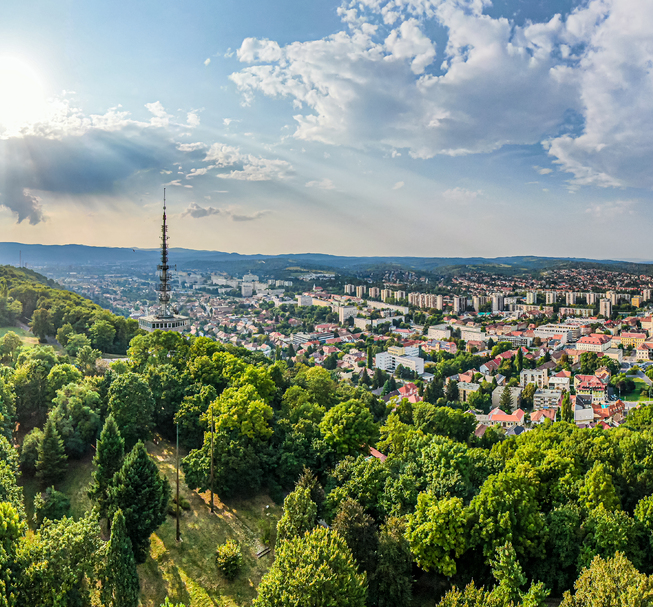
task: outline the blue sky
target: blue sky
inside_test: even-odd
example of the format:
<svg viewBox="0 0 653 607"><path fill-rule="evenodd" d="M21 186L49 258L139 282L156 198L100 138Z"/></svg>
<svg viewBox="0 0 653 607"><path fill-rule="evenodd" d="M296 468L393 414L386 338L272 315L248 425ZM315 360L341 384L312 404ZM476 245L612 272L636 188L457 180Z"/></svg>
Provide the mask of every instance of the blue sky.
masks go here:
<svg viewBox="0 0 653 607"><path fill-rule="evenodd" d="M527 254L605 258L651 258L646 244L650 230L653 147L653 5L645 0L536 1L434 0L286 1L95 2L30 0L5 4L0 29L0 241L156 247L162 189L167 187L173 246L253 253L316 252L363 255L486 256Z"/></svg>

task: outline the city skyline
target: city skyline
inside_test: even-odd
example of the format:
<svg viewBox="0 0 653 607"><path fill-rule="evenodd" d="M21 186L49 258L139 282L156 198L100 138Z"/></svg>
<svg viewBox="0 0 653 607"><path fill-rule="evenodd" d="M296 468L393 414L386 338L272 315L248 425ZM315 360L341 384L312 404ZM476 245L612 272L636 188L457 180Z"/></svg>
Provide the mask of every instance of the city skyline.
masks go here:
<svg viewBox="0 0 653 607"><path fill-rule="evenodd" d="M479 0L326 2L315 7L289 0L272 4L259 1L179 4L145 2L136 7L121 1L105 8L72 1L63 6L24 2L7 8L0 35L0 241L156 248L163 188L168 188L172 247L268 254L311 252L344 255L413 255L426 257L528 255L629 259L651 257L633 246L651 227L650 133L653 126L650 62L653 57L653 7L635 0L546 3L545 7L512 0L490 3Z"/></svg>

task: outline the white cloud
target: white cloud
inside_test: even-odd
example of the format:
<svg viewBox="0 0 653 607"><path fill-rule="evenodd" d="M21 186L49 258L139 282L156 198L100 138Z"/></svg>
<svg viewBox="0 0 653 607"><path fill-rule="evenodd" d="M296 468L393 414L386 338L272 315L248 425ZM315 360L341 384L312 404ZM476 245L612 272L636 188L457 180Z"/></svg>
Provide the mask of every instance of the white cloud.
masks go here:
<svg viewBox="0 0 653 607"><path fill-rule="evenodd" d="M192 201L181 215L182 217L203 218L209 216L216 215L223 216L233 221L240 222L255 220L269 213L269 210L263 210L250 213L244 213L238 210L233 207L225 208L203 207Z"/></svg>
<svg viewBox="0 0 653 607"><path fill-rule="evenodd" d="M162 104L158 101L146 104L144 105L153 116L150 120L151 126L160 127L168 127L170 123L171 115L167 114Z"/></svg>
<svg viewBox="0 0 653 607"><path fill-rule="evenodd" d="M314 187L322 189L329 190L335 189L335 186L331 180L327 178L325 178L320 181L310 181L305 184L305 187L311 188Z"/></svg>
<svg viewBox="0 0 653 607"><path fill-rule="evenodd" d="M422 74L424 70L433 60L436 54L435 45L422 32L416 19L410 19L401 23L400 27L392 31L385 41L385 46L391 54L385 56L385 61L411 59L411 69L414 74Z"/></svg>
<svg viewBox="0 0 653 607"><path fill-rule="evenodd" d="M190 173L186 175L186 179L190 179L197 176L201 176L204 175L208 172L209 168L198 168L200 169L193 168Z"/></svg>
<svg viewBox="0 0 653 607"><path fill-rule="evenodd" d="M545 168L534 165L533 168L541 175L545 175L549 174L553 172L553 169L549 168Z"/></svg>
<svg viewBox="0 0 653 607"><path fill-rule="evenodd" d="M203 62L205 66L208 66L211 62L211 58L208 58Z"/></svg>
<svg viewBox="0 0 653 607"><path fill-rule="evenodd" d="M200 124L200 120L199 116L196 111L192 111L187 113L187 125L192 128L198 127Z"/></svg>
<svg viewBox="0 0 653 607"><path fill-rule="evenodd" d="M442 194L443 198L451 202L462 204L466 204L475 200L484 193L482 190L474 191L459 187L446 190Z"/></svg>
<svg viewBox="0 0 653 607"><path fill-rule="evenodd" d="M278 43L267 39L261 40L254 38L246 38L243 42L241 46L237 51L237 56L240 61L250 63L257 61L263 61L270 62L279 61L283 55Z"/></svg>
<svg viewBox="0 0 653 607"><path fill-rule="evenodd" d="M252 181L265 181L275 179L284 179L290 176L293 170L289 162L277 159L269 159L247 154L241 153L239 148L220 143L215 143L209 149L204 160L212 164L211 168L223 168L234 167L229 173L217 173L218 178Z"/></svg>
<svg viewBox="0 0 653 607"><path fill-rule="evenodd" d="M603 203L599 203L591 205L587 208L585 212L591 215L598 220L605 221L610 220L623 215L635 215L635 208L638 203L636 200L617 200Z"/></svg>
<svg viewBox="0 0 653 607"><path fill-rule="evenodd" d="M201 142L196 142L194 143L177 143L177 149L183 152L191 152L206 149L209 147L207 145Z"/></svg>
<svg viewBox="0 0 653 607"><path fill-rule="evenodd" d="M405 184L404 181L397 181L392 188L393 190L397 190L402 188Z"/></svg>

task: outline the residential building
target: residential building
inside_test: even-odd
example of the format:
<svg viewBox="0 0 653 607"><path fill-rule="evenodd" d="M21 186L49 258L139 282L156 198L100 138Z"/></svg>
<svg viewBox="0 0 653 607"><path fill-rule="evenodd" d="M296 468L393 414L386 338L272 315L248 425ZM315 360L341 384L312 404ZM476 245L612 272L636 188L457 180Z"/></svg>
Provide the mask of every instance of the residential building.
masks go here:
<svg viewBox="0 0 653 607"><path fill-rule="evenodd" d="M446 325L442 324L440 325L430 326L428 329L427 335L429 339L442 340L447 339L451 337L451 329Z"/></svg>
<svg viewBox="0 0 653 607"><path fill-rule="evenodd" d="M563 390L570 391L571 379L571 371L563 370L558 373L550 377L549 376L548 388L551 390L557 390L561 391Z"/></svg>
<svg viewBox="0 0 653 607"><path fill-rule="evenodd" d="M652 289L644 289L642 292L642 301L647 302L647 301L651 301L652 297L653 291Z"/></svg>
<svg viewBox="0 0 653 607"><path fill-rule="evenodd" d="M581 351L598 352L603 352L609 349L611 344L611 337L604 334L595 334L597 333L581 337L577 342L575 346L576 349Z"/></svg>
<svg viewBox="0 0 653 607"><path fill-rule="evenodd" d="M589 292L585 294L585 298L588 306L589 305L594 306L600 298L600 294L592 292Z"/></svg>
<svg viewBox="0 0 653 607"><path fill-rule="evenodd" d="M364 298L366 291L366 287L363 285L361 285L356 287L355 292L357 298L362 299Z"/></svg>
<svg viewBox="0 0 653 607"><path fill-rule="evenodd" d="M394 299L397 301L406 299L406 292L402 290L398 290L394 292Z"/></svg>
<svg viewBox="0 0 653 607"><path fill-rule="evenodd" d="M347 319L351 317L355 317L358 311L356 307L352 306L342 306L337 308L339 317L340 324L344 324Z"/></svg>
<svg viewBox="0 0 653 607"><path fill-rule="evenodd" d="M488 415L487 424L490 425L499 426L505 428L511 428L523 424L525 412L520 408L519 408L509 415L498 408L494 408Z"/></svg>
<svg viewBox="0 0 653 607"><path fill-rule="evenodd" d="M645 342L636 347L636 357L637 361L653 360L653 342Z"/></svg>
<svg viewBox="0 0 653 607"><path fill-rule="evenodd" d="M639 296L633 296L631 299L631 305L638 308L642 305L642 298Z"/></svg>
<svg viewBox="0 0 653 607"><path fill-rule="evenodd" d="M558 411L557 408L553 408L547 409L536 410L530 413L530 420L532 424L539 424L544 423L545 419L549 419L553 422L557 421L556 420Z"/></svg>
<svg viewBox="0 0 653 607"><path fill-rule="evenodd" d="M525 369L520 372L520 386L524 387L530 383L535 384L539 388L545 388L548 384L548 371L545 367L544 369Z"/></svg>
<svg viewBox="0 0 653 607"><path fill-rule="evenodd" d="M555 304L557 300L557 293L555 292L547 292L545 298L546 304L549 305Z"/></svg>
<svg viewBox="0 0 653 607"><path fill-rule="evenodd" d="M630 346L637 347L645 342L647 337L646 333L622 332L620 335L621 339L621 343L624 348Z"/></svg>
<svg viewBox="0 0 653 607"><path fill-rule="evenodd" d="M466 310L466 305L467 301L465 297L454 296L452 299L453 301L453 310L454 314L460 314Z"/></svg>
<svg viewBox="0 0 653 607"><path fill-rule="evenodd" d="M490 302L490 298L485 296L473 296L472 301L472 305L475 311L479 312L481 307L485 305L489 300Z"/></svg>
<svg viewBox="0 0 653 607"><path fill-rule="evenodd" d="M442 295L437 295L436 298L436 304L435 308L438 310L443 310L444 308L444 299Z"/></svg>
<svg viewBox="0 0 653 607"><path fill-rule="evenodd" d="M502 294L492 294L492 312L499 312L504 310L504 298Z"/></svg>
<svg viewBox="0 0 653 607"><path fill-rule="evenodd" d="M466 382L460 381L457 386L459 393L459 400L462 402L467 402L469 397L472 393L476 392L480 389L480 385L476 383L470 382Z"/></svg>
<svg viewBox="0 0 653 607"><path fill-rule="evenodd" d="M297 302L300 307L305 307L313 305L313 299L311 296L303 295L297 295Z"/></svg>
<svg viewBox="0 0 653 607"><path fill-rule="evenodd" d="M369 290L369 298L372 299L379 299L380 295L380 289L377 287L370 287Z"/></svg>
<svg viewBox="0 0 653 607"><path fill-rule="evenodd" d="M253 284L251 283L242 283L241 288L241 295L244 297L251 297L253 294Z"/></svg>
<svg viewBox="0 0 653 607"><path fill-rule="evenodd" d="M375 354L375 366L385 371L394 372L399 365L411 369L419 375L424 375L424 360L418 356L397 356L388 351Z"/></svg>
<svg viewBox="0 0 653 607"><path fill-rule="evenodd" d="M535 292L528 292L526 295L526 304L531 305L536 304L537 300L537 296Z"/></svg>
<svg viewBox="0 0 653 607"><path fill-rule="evenodd" d="M560 390L539 389L534 393L533 402L534 409L540 409L560 406L564 394Z"/></svg>
<svg viewBox="0 0 653 607"><path fill-rule="evenodd" d="M577 304L576 303L576 293L572 292L567 292L566 295L566 303L568 306Z"/></svg>
<svg viewBox="0 0 653 607"><path fill-rule="evenodd" d="M585 318L590 318L593 314L593 308L579 308L561 307L559 311L559 316L579 316Z"/></svg>
<svg viewBox="0 0 653 607"><path fill-rule="evenodd" d="M381 301L386 302L395 297L393 297L393 293L391 290L387 289L382 289L380 293Z"/></svg>
<svg viewBox="0 0 653 607"><path fill-rule="evenodd" d="M351 284L346 284L344 288L344 292L347 294L354 294L356 290L356 289L355 285Z"/></svg>
<svg viewBox="0 0 653 607"><path fill-rule="evenodd" d="M510 391L511 397L512 408L515 409L519 407L521 403L521 394L523 389L520 387L508 387L507 389ZM500 407L501 397L505 388L500 386L496 388L492 393L492 407Z"/></svg>
<svg viewBox="0 0 653 607"><path fill-rule="evenodd" d="M465 326L467 327L461 327L460 332L460 337L465 341L483 341L486 337L485 333L483 333L481 327Z"/></svg>
<svg viewBox="0 0 653 607"><path fill-rule="evenodd" d="M609 299L601 299L599 303L599 314L609 319L612 315L612 301Z"/></svg>

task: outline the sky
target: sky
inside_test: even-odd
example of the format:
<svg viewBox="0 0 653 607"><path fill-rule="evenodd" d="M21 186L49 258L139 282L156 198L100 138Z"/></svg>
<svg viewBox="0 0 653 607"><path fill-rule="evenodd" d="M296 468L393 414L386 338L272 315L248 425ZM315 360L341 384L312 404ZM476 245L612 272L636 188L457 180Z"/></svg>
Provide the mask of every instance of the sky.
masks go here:
<svg viewBox="0 0 653 607"><path fill-rule="evenodd" d="M132 247L157 247L163 191L166 187L171 246L245 253L326 253L344 255L485 256L531 255L653 260L649 239L653 221L653 3L648 0L365 0L354 2L287 0L88 1L7 0L0 23L0 241Z"/></svg>

